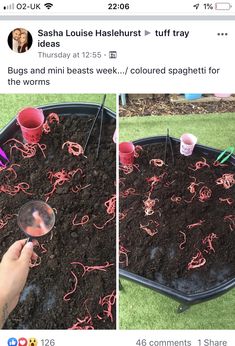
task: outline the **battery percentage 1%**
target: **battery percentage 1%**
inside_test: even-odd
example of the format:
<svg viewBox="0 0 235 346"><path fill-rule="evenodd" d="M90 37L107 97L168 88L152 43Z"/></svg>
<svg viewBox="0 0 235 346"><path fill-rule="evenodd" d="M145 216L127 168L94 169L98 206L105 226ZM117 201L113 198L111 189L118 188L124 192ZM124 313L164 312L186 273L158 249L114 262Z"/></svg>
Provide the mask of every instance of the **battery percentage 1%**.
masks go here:
<svg viewBox="0 0 235 346"><path fill-rule="evenodd" d="M213 10L214 8L213 4L211 3L204 3L203 6L205 10Z"/></svg>

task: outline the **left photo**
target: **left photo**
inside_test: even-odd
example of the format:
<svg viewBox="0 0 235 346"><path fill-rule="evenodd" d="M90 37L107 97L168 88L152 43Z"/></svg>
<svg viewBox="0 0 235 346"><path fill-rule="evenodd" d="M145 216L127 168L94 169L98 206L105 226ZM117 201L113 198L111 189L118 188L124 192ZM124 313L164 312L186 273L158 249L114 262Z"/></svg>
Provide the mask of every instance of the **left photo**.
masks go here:
<svg viewBox="0 0 235 346"><path fill-rule="evenodd" d="M8 95L0 94L1 109L0 114L0 327L4 329L70 329L75 330L116 329L116 145L115 141L116 121L116 94L14 94Z"/></svg>

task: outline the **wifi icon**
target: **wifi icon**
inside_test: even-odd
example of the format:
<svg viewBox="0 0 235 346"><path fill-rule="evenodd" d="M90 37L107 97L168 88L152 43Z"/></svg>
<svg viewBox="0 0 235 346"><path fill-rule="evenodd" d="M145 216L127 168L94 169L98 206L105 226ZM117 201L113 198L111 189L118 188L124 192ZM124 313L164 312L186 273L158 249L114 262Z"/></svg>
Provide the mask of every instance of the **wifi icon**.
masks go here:
<svg viewBox="0 0 235 346"><path fill-rule="evenodd" d="M53 4L51 3L45 3L44 6L49 10L52 6L53 8Z"/></svg>

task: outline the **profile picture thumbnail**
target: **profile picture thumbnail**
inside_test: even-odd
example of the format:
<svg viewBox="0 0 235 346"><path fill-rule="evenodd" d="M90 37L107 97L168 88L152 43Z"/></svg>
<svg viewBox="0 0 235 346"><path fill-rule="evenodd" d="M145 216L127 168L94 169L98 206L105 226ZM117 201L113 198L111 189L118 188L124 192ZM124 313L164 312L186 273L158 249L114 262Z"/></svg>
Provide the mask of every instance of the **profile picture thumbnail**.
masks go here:
<svg viewBox="0 0 235 346"><path fill-rule="evenodd" d="M8 37L8 44L9 46L14 52L19 53L24 53L30 49L32 45L32 36L30 33L30 32L23 28L15 28L15 29L11 31Z"/></svg>

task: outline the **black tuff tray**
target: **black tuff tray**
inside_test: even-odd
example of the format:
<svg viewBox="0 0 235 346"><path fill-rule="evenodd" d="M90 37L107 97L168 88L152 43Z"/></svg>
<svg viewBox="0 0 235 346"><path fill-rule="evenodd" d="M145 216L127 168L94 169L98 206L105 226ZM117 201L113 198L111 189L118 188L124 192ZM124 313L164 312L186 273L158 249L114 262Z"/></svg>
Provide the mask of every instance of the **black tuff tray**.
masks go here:
<svg viewBox="0 0 235 346"><path fill-rule="evenodd" d="M207 300L215 298L225 293L234 287L235 287L235 278L230 279L210 289L200 292L192 294L187 294L178 290L169 287L130 272L124 269L119 269L119 273L121 278L127 279L144 286L180 302L181 304L186 305L190 305L200 303ZM155 137L151 137L137 140L132 142L136 145L147 145L159 143L165 143L166 139L166 136L159 136ZM207 157L209 152L215 154L215 159L222 151L217 149L201 145L196 145L194 151L200 153ZM233 164L231 165L235 166L235 157L233 154L228 161ZM170 137L173 143L180 143L179 139L174 138Z"/></svg>
<svg viewBox="0 0 235 346"><path fill-rule="evenodd" d="M45 118L52 112L57 113L62 116L70 116L74 114L81 116L95 116L101 104L85 103L63 103L59 104L53 104L35 107L41 109L42 109L44 114ZM16 117L14 117L4 128L0 130L0 144L4 143L8 139L18 130L19 130L19 126L17 124ZM108 108L104 107L104 121L110 121L116 118L116 114Z"/></svg>
<svg viewBox="0 0 235 346"><path fill-rule="evenodd" d="M60 116L74 116L72 115L87 117L91 117L96 115L99 108L101 104L85 103L63 103L59 104L53 104L35 107L41 109L42 109L44 114L45 118L51 113L56 113ZM15 135L16 132L21 129L17 123L16 115L5 127L0 130L0 146L6 141L10 138ZM116 114L108 108L104 107L104 116L103 121L108 123L116 121ZM50 306L51 302L53 298L53 291L49 291L48 299L44 303ZM37 290L37 286L36 287Z"/></svg>

